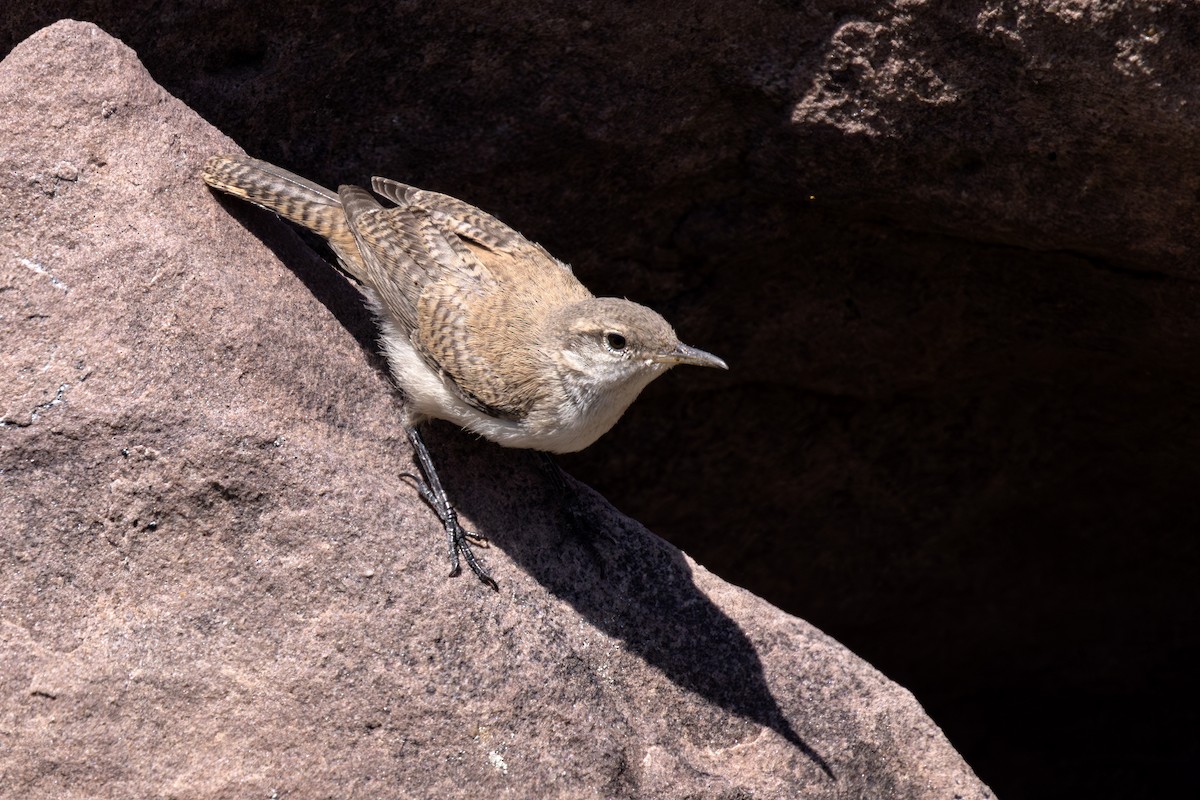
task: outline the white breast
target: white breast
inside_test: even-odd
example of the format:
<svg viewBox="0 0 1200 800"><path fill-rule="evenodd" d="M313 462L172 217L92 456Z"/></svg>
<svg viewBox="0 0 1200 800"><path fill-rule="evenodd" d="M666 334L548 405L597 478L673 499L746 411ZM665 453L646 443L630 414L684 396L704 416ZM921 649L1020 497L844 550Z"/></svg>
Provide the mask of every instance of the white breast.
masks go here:
<svg viewBox="0 0 1200 800"><path fill-rule="evenodd" d="M380 315L383 347L394 378L405 392L409 405L408 424L414 425L429 417L447 420L505 447L533 449L555 453L573 452L584 449L609 430L656 374L647 374L644 381L623 384L614 391L590 392L568 388L564 401L534 409L526 419L515 421L495 418L466 403L437 371L429 367L410 342L386 316Z"/></svg>

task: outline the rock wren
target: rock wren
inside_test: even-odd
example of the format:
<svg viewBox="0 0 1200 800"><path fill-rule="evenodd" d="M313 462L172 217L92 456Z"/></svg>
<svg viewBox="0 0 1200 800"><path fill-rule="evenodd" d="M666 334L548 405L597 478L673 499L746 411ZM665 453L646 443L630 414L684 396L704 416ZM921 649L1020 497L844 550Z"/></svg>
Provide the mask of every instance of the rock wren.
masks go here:
<svg viewBox="0 0 1200 800"><path fill-rule="evenodd" d="M220 155L208 159L202 175L208 185L266 208L324 237L348 274L356 281L382 330L381 342L392 376L407 397L404 425L425 480L417 489L439 517L447 533L452 576L459 573L459 554L484 584L498 588L476 559L467 540L487 541L462 529L416 426L428 418L446 419L501 445L557 453L582 450L611 428L647 384L676 364L728 368L720 358L681 343L670 325L658 313L628 300L595 297L575 277L570 267L492 216L458 199L379 177L371 179L374 191L396 205L387 208L361 187L342 185L336 193L273 165L246 156Z"/></svg>

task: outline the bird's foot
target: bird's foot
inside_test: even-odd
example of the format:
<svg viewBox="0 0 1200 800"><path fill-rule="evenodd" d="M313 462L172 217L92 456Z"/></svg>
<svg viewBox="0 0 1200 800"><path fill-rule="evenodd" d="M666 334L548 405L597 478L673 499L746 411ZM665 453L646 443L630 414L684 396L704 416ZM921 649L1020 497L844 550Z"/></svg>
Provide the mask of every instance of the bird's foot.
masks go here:
<svg viewBox="0 0 1200 800"><path fill-rule="evenodd" d="M401 476L411 478L420 496L436 513L444 526L447 536L447 548L451 566L450 577L461 574L461 561L465 561L470 569L480 581L495 591L499 590L497 582L485 571L471 548L473 544L484 547L490 544L485 536L467 531L460 523L441 483L424 442L415 428L408 428L407 431L424 478L407 473Z"/></svg>

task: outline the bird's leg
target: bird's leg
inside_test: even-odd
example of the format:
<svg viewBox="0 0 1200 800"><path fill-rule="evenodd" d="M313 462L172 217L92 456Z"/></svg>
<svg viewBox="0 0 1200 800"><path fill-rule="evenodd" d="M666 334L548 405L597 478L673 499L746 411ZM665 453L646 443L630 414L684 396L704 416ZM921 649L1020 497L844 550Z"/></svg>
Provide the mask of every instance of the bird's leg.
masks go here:
<svg viewBox="0 0 1200 800"><path fill-rule="evenodd" d="M417 481L417 489L421 497L436 513L444 525L448 538L448 549L451 566L451 577L460 574L460 554L471 570L484 584L498 592L498 584L482 568L470 547L471 539L483 545L487 543L487 539L481 535L469 533L462 527L441 483L428 450L418 430L412 426L407 426L406 430L425 482Z"/></svg>

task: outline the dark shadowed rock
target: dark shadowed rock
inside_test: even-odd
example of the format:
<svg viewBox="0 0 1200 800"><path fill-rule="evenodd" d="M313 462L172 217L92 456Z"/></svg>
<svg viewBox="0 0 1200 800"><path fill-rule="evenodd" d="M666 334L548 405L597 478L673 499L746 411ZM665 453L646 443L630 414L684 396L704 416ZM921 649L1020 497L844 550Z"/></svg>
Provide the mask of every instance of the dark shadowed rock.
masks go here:
<svg viewBox="0 0 1200 800"><path fill-rule="evenodd" d="M474 442L443 426L431 439L464 518L496 543L483 554L502 591L494 595L469 578L448 579L436 520L400 475L413 468L398 420L397 401L372 354L370 325L353 291L273 217L213 197L196 176L206 155L236 146L152 81L131 51L92 25L64 21L31 37L0 63L0 255L0 759L5 794L17 797L302 797L337 796L985 798L991 796L909 694L813 627L720 580L580 486L592 529L574 529L532 455Z"/></svg>

